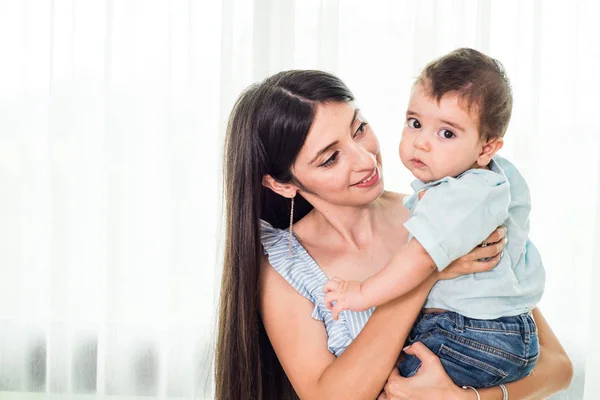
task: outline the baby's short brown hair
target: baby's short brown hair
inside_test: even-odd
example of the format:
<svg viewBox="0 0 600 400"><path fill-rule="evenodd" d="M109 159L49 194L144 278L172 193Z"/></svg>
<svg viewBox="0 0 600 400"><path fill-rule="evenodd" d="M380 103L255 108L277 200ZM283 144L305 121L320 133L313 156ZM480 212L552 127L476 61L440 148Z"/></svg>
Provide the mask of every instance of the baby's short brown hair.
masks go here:
<svg viewBox="0 0 600 400"><path fill-rule="evenodd" d="M506 131L510 120L512 109L512 93L509 80L501 63L494 59L476 50L468 48L460 48L428 64L419 75L415 84L421 84L428 94L439 102L446 93L456 93L467 102L468 111L475 110L479 117L479 134L481 139L486 140L503 137Z"/></svg>

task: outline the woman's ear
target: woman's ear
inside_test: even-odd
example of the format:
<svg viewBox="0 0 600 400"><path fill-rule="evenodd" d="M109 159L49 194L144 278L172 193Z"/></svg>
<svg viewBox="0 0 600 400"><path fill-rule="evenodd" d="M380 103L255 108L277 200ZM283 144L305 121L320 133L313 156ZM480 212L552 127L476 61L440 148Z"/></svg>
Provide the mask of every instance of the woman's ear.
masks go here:
<svg viewBox="0 0 600 400"><path fill-rule="evenodd" d="M483 144L482 149L477 159L477 164L481 167L487 166L490 162L492 158L503 146L503 139L499 137L487 141Z"/></svg>
<svg viewBox="0 0 600 400"><path fill-rule="evenodd" d="M275 180L271 175L267 174L263 176L262 183L263 186L284 197L288 198L292 198L296 196L297 187L291 183L280 183Z"/></svg>

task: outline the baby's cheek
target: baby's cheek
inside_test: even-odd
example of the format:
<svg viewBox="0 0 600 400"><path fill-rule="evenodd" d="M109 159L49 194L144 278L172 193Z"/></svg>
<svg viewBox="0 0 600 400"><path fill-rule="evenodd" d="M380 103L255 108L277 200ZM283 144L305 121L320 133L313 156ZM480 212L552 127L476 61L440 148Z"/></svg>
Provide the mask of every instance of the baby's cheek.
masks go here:
<svg viewBox="0 0 600 400"><path fill-rule="evenodd" d="M399 147L399 154L402 159L406 156L407 150L407 145L406 141L402 139L400 142Z"/></svg>

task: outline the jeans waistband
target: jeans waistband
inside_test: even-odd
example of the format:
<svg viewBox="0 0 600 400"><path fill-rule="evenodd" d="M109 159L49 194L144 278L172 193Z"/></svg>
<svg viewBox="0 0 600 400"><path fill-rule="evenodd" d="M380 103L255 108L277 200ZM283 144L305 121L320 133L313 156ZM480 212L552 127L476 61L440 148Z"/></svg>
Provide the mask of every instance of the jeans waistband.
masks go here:
<svg viewBox="0 0 600 400"><path fill-rule="evenodd" d="M466 329L474 329L481 330L518 333L523 334L526 342L528 342L530 335L537 333L537 327L530 312L514 316L504 317L491 320L485 320L469 318L457 313L448 311L443 313L433 314L424 314L424 316L430 316L434 318L444 318L450 320L458 331L463 331Z"/></svg>

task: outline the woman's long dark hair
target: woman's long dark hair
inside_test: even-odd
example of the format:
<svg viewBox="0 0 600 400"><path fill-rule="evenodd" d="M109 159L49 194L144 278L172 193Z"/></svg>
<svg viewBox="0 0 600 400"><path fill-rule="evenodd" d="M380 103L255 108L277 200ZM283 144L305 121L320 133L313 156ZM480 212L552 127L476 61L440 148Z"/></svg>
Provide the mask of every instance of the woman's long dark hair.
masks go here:
<svg viewBox="0 0 600 400"><path fill-rule="evenodd" d="M355 98L343 82L333 75L321 71L295 70L279 73L251 86L240 95L230 115L224 149L224 193L226 204L226 234L224 262L221 286L217 345L215 361L215 395L217 400L269 399L277 400L297 398L277 359L267 336L258 311L258 283L262 250L260 239L260 218L282 229L289 223L290 201L263 187L262 180L267 173L280 183L296 182L291 170L293 164L308 135L318 105L330 102L349 102ZM295 204L295 220L299 220L311 210L312 206L298 195Z"/></svg>

